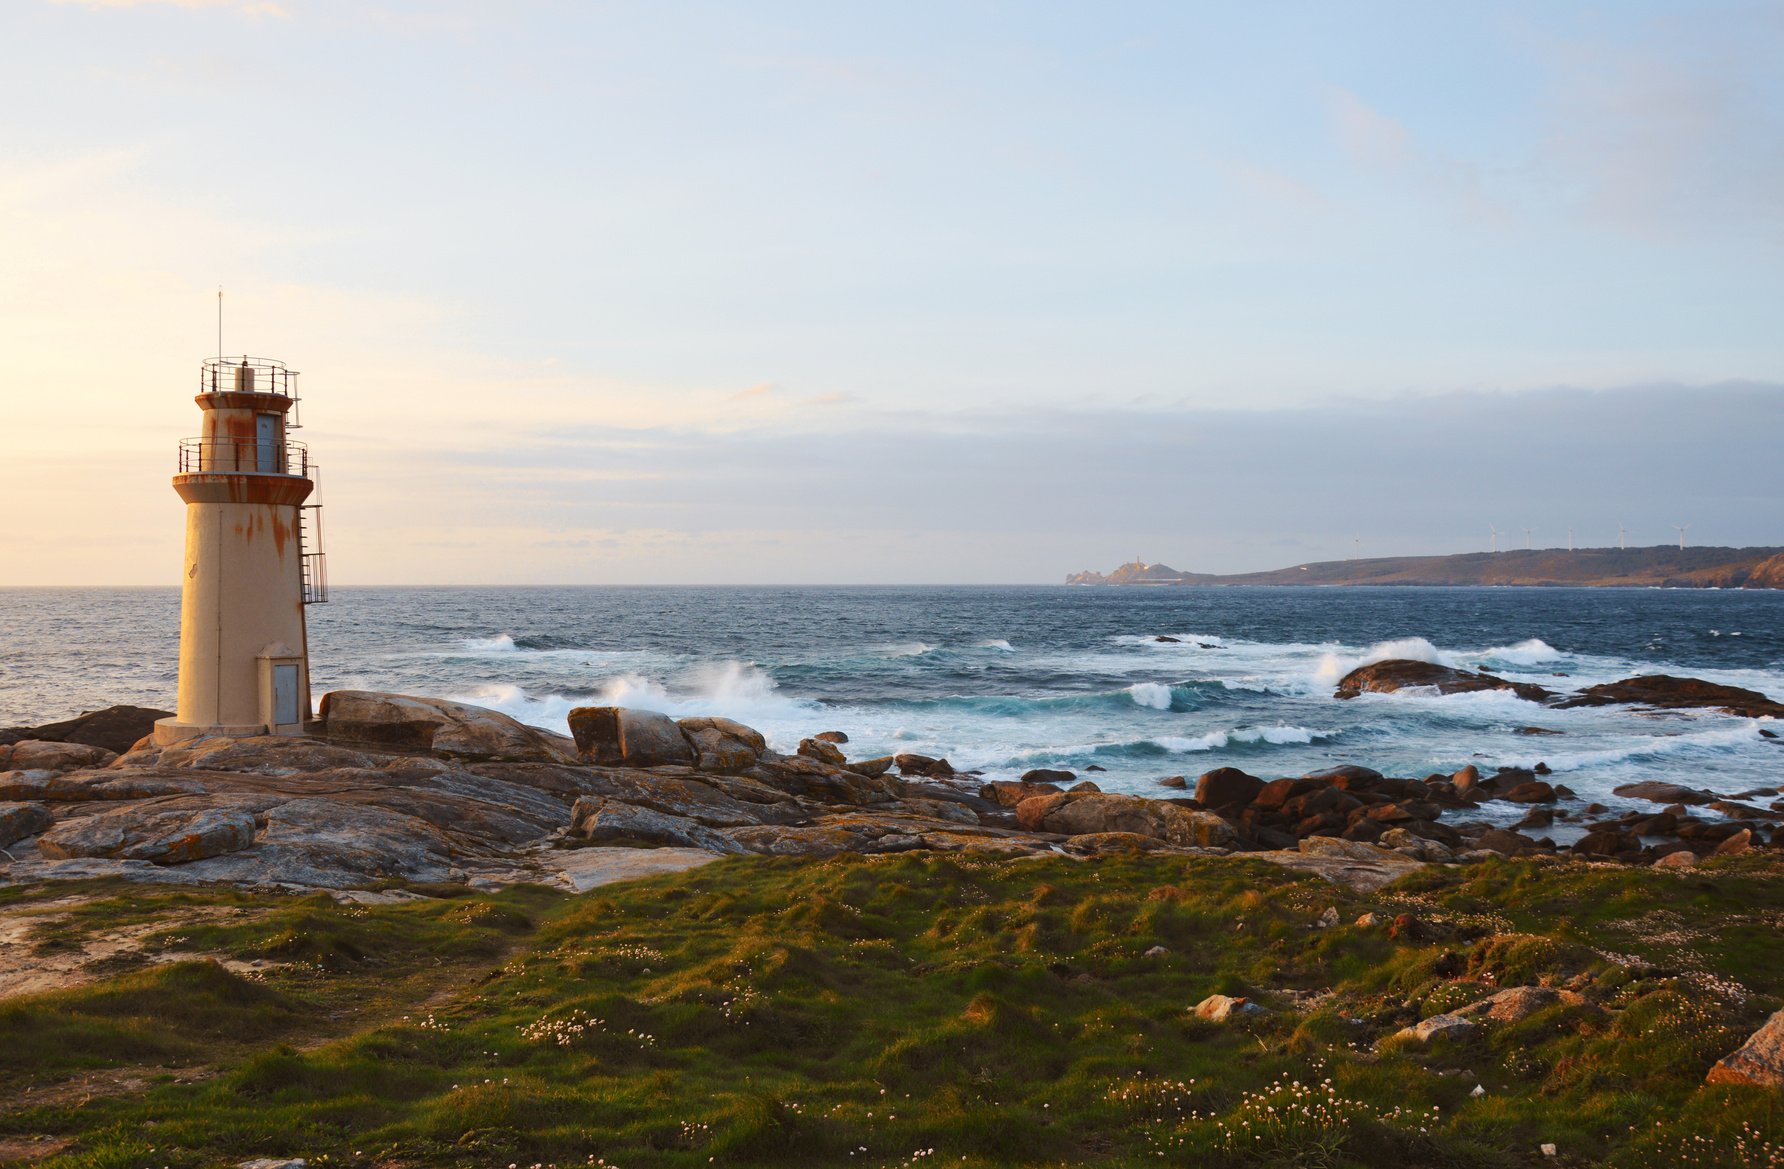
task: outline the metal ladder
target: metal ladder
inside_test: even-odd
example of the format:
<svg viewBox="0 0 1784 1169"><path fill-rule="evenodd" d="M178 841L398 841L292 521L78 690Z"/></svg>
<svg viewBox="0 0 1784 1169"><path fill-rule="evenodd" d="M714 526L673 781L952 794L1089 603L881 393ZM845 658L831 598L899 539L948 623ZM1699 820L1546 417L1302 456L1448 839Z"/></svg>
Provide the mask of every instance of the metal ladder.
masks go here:
<svg viewBox="0 0 1784 1169"><path fill-rule="evenodd" d="M298 507L298 544L302 603L306 605L324 603L329 601L325 554L321 547L321 504L308 504Z"/></svg>

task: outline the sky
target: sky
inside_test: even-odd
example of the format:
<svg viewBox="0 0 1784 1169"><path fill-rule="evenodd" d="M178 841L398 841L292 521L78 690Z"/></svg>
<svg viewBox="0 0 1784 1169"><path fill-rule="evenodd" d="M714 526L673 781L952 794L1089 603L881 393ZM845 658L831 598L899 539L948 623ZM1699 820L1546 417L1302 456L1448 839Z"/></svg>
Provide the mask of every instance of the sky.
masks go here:
<svg viewBox="0 0 1784 1169"><path fill-rule="evenodd" d="M302 369L304 437L317 464L335 584L1042 582L1140 557L1195 571L1250 571L1327 558L1485 550L1490 523L1546 546L1580 544L1655 543L1784 544L1784 72L1784 7L1776 3L976 3L384 2L369 0L9 0L0 7L0 566L0 585L176 584L184 522L169 483L178 439L197 432L197 367L217 349L217 288L223 287L223 346Z"/></svg>

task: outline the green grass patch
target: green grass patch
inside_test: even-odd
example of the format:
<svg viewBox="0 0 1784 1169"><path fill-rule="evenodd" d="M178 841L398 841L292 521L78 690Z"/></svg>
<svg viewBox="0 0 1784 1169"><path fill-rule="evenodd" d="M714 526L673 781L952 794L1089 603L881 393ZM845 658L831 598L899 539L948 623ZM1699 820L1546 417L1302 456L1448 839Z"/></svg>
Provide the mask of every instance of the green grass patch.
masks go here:
<svg viewBox="0 0 1784 1169"><path fill-rule="evenodd" d="M1784 876L1766 864L1713 865L1688 876L1517 861L1426 872L1373 896L1250 862L1210 859L998 860L914 854L814 861L741 858L572 898L535 889L373 906L216 893L246 911L171 927L183 947L265 965L261 982L200 962L158 968L19 1004L22 1040L2 1068L16 1076L205 1059L214 1073L200 1082L15 1113L7 1125L76 1139L47 1165L209 1165L283 1154L331 1165L801 1165L1001 1165L1463 1166L1657 1164L1712 1139L1722 1165L1781 1138L1776 1095L1703 1085L1704 1072L1778 1005L1784 956L1762 928L1784 907ZM1430 1047L1382 1042L1407 1025L1524 982L1575 988L1585 999ZM1270 1010L1216 1025L1193 1018L1192 1006L1214 992L1248 996ZM1418 917L1412 931L1351 925L1362 912ZM1341 925L1315 926L1334 907Z"/></svg>

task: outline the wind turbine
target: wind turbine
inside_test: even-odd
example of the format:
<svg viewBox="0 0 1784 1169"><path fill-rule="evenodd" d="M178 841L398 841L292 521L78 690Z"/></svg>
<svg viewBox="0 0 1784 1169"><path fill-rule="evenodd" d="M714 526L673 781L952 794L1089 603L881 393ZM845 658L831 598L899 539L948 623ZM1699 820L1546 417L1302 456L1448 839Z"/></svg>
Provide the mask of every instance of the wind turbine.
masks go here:
<svg viewBox="0 0 1784 1169"><path fill-rule="evenodd" d="M1570 526L1568 529L1568 549L1570 552L1574 551L1574 529Z"/></svg>
<svg viewBox="0 0 1784 1169"><path fill-rule="evenodd" d="M1623 524L1619 520L1618 524L1619 538L1619 546L1620 550L1626 550L1626 531Z"/></svg>
<svg viewBox="0 0 1784 1169"><path fill-rule="evenodd" d="M1489 527L1492 539L1491 551L1495 553L1498 551L1497 544L1498 531L1495 525L1489 523Z"/></svg>
<svg viewBox="0 0 1784 1169"><path fill-rule="evenodd" d="M1531 539L1533 530L1529 528L1523 528L1526 538L1526 550L1532 550L1532 543Z"/></svg>
<svg viewBox="0 0 1784 1169"><path fill-rule="evenodd" d="M1360 535L1353 536L1356 552L1356 558L1360 560L1361 558L1361 544Z"/></svg>
<svg viewBox="0 0 1784 1169"><path fill-rule="evenodd" d="M1684 551L1686 546L1685 533L1691 525L1688 524L1684 525L1673 525L1679 534L1679 549Z"/></svg>

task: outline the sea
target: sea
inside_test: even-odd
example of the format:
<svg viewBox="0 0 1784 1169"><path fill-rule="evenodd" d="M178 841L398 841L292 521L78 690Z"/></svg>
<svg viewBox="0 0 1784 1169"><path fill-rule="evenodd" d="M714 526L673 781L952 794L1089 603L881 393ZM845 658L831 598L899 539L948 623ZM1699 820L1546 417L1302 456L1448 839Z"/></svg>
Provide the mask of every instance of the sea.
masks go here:
<svg viewBox="0 0 1784 1169"><path fill-rule="evenodd" d="M1565 588L1092 588L1036 587L804 587L342 588L310 612L314 690L358 688L462 699L562 733L572 707L610 703L684 715L723 715L757 727L783 752L817 731L844 731L852 758L915 751L1000 779L1041 767L1073 770L1109 791L1168 796L1159 779L1232 765L1268 779L1351 763L1402 776L1543 763L1580 796L1621 807L1612 789L1638 779L1662 779L1732 794L1784 783L1783 725L1711 712L1655 712L1619 707L1559 711L1503 693L1334 696L1335 682L1356 665L1387 658L1418 658L1565 690L1641 674L1671 672L1784 696L1784 592ZM171 707L177 675L179 596L174 589L0 589L0 725L31 725L119 702ZM1488 815L1514 819L1522 808L1487 805Z"/></svg>

